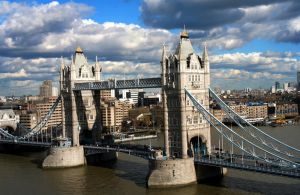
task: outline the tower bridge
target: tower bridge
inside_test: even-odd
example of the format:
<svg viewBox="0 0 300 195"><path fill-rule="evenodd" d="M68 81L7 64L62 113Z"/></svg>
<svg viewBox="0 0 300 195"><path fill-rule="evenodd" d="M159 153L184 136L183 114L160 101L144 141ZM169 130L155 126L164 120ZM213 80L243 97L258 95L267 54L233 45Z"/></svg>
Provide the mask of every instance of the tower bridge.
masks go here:
<svg viewBox="0 0 300 195"><path fill-rule="evenodd" d="M188 34L185 30L180 35L179 43L173 54L164 45L162 50L161 65L161 78L144 78L124 80L113 79L102 81L101 76L102 68L96 57L95 63L89 64L82 49L78 46L71 60L71 64L65 65L63 58L61 62L60 86L61 92L59 97L44 119L35 128L27 130L23 136L15 136L0 128L0 142L8 144L30 145L50 147L48 156L43 163L43 167L67 167L83 165L86 157L99 154L112 154L116 152L123 152L149 159L148 187L155 187L185 185L195 182L199 179L221 176L227 170L223 168L230 168L300 178L299 150L269 135L246 121L223 102L210 88L210 70L209 57L205 44L202 56L195 53ZM101 110L100 111L101 90L110 90L131 89L133 88L161 88L163 104L164 130L164 145L162 150L154 150L148 147L119 145L112 143L104 145L97 145L102 131ZM62 132L61 137L53 138L53 132L47 132L42 128L48 121L59 102L62 102ZM234 130L226 126L209 112L209 98L213 99L233 121L237 123L240 131ZM80 131L90 131L95 144L90 146L81 146L79 140ZM211 130L217 131L219 138L219 145L217 149L211 147ZM225 151L224 142L231 145L230 151ZM54 140L57 145L51 148Z"/></svg>

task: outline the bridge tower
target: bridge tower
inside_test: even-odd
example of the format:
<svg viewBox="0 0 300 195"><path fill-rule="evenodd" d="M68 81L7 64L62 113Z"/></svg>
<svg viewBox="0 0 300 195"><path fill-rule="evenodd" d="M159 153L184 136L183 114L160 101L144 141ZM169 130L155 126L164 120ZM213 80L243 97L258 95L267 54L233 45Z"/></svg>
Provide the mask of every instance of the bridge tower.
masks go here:
<svg viewBox="0 0 300 195"><path fill-rule="evenodd" d="M63 119L64 134L68 137L72 137L72 146L79 146L79 136L80 132L92 135L92 137L95 141L101 129L100 101L100 90L90 91L72 91L76 83L91 82L96 82L101 80L101 68L99 63L97 57L96 58L95 64L89 64L84 54L83 50L78 46L73 57L72 55L71 64L68 66L64 66L63 61L61 68L61 92L63 103Z"/></svg>
<svg viewBox="0 0 300 195"><path fill-rule="evenodd" d="M87 59L84 54L83 50L78 46L73 56L72 54L70 66L65 64L62 58L60 72L60 91L62 99L62 113L63 119L62 123L63 127L62 140L66 140L68 138L72 138L72 147L65 147L61 144L62 147L51 148L49 154L43 163L43 167L67 167L83 165L85 162L83 148L80 144L80 133L92 138L94 142L96 141L101 132L101 122L100 99L100 90L88 91L73 91L74 87L76 83L91 82L96 82L101 80L101 68L96 56L95 64L89 64Z"/></svg>
<svg viewBox="0 0 300 195"><path fill-rule="evenodd" d="M210 149L210 126L194 108L188 97L186 97L184 89L188 89L208 110L209 106L209 95L208 90L210 83L210 75L208 54L206 46L205 44L203 54L201 57L195 53L187 32L185 29L180 35L180 41L174 54L167 54L165 46L163 48L161 64L162 70L162 80L163 86L162 88L165 123L165 137L169 139L165 139L166 154L172 157L187 158L192 155L193 152L197 151L196 145L200 144L199 149L202 154L206 154Z"/></svg>
<svg viewBox="0 0 300 195"><path fill-rule="evenodd" d="M168 52L165 46L163 46L162 53L161 64L162 72L161 76L162 82L162 93L164 118L165 148L166 158L149 159L149 164L148 187L156 187L186 185L197 181L198 171L196 175L196 172L193 159L193 155L204 155L210 152L211 144L210 126L198 112L194 108L191 102L185 93L185 88L189 90L208 110L209 106L209 94L208 90L210 83L210 68L207 49L205 44L202 56L197 55L193 48L187 31L184 29L181 33L179 43L174 54Z"/></svg>

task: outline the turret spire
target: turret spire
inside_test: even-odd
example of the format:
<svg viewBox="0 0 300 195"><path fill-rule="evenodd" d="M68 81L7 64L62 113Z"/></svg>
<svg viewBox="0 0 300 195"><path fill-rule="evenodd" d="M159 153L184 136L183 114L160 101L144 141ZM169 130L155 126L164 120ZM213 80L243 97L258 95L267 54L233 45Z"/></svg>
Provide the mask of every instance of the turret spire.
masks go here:
<svg viewBox="0 0 300 195"><path fill-rule="evenodd" d="M184 29L183 30L180 34L180 38L189 38L189 36L187 31L184 24Z"/></svg>
<svg viewBox="0 0 300 195"><path fill-rule="evenodd" d="M207 48L207 44L208 43L204 42L204 46L203 55L202 54L203 61L208 61L209 60L208 55Z"/></svg>
<svg viewBox="0 0 300 195"><path fill-rule="evenodd" d="M101 69L100 65L98 61L98 57L96 55L95 68L95 79L96 81L100 81L101 79Z"/></svg>
<svg viewBox="0 0 300 195"><path fill-rule="evenodd" d="M65 66L63 57L61 55L61 68L60 66L61 70L61 71L65 69L64 68Z"/></svg>

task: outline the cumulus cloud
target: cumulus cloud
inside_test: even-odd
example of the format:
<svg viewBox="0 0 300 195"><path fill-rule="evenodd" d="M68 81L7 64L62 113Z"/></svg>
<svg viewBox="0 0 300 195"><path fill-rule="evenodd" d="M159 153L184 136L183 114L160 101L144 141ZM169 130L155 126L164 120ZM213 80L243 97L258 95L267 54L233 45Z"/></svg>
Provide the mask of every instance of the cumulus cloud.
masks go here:
<svg viewBox="0 0 300 195"><path fill-rule="evenodd" d="M220 0L212 1L201 0L197 1L191 0L176 0L172 1L156 0L144 0L140 8L143 21L148 25L154 27L170 29L175 29L182 28L184 24L191 30L191 37L196 38L200 38L201 41L206 40L209 46L220 49L232 49L237 48L254 39L260 38L273 40L281 42L286 42L299 43L300 39L299 18L300 14L299 10L300 6L300 2L296 0L277 0L273 1L269 0L253 1L254 0L237 1L233 0L225 1Z"/></svg>
<svg viewBox="0 0 300 195"><path fill-rule="evenodd" d="M286 82L291 82L295 81L296 72L300 67L299 53L295 52L296 53L288 52L283 53L277 52L254 52L250 53L230 53L210 56L211 68L211 74L212 82L214 86L220 86L224 88L240 88L251 87L256 88L259 86L265 88L269 88L272 84L273 86L275 81Z"/></svg>
<svg viewBox="0 0 300 195"><path fill-rule="evenodd" d="M105 56L109 60L122 60L153 61L153 59L159 57L159 49L164 42L173 42L174 35L167 30L157 29L146 29L134 24L129 24L109 22L101 23L85 18L93 8L82 4L72 3L59 4L58 2L52 2L48 4L42 4L33 6L29 5L24 5L17 9L13 9L11 3L5 2L7 9L4 19L0 24L0 54L7 56L21 56L29 58L34 57L56 57L62 55L69 55L79 45L84 48L87 48L87 52L90 56L99 55Z"/></svg>
<svg viewBox="0 0 300 195"><path fill-rule="evenodd" d="M228 49L237 48L256 38L262 38L295 43L299 42L299 19L300 15L297 8L300 4L294 0L281 1L277 0L273 1L269 0L256 1L250 0L242 1L230 0L225 2L220 0L212 1L178 0L171 1L157 0L144 0L140 8L142 21L152 28L146 28L139 25L111 22L100 23L89 18L89 14L93 12L93 8L87 5L70 2L62 4L56 1L49 3L39 4L14 3L7 1L0 1L0 86L11 86L24 84L36 87L45 79L58 80L58 57L63 56L68 60L76 47L81 46L91 63L97 55L103 68L103 74L104 78L114 77L119 78L154 77L159 76L160 70L159 64L162 44L167 43L171 49L178 41L178 35L174 35L169 29L183 28L184 23L188 28L193 42L196 47L205 39L208 44L209 48ZM286 52L282 53L270 52L254 52L250 53L234 53L210 56L213 82L221 82L222 78L229 81L235 78L248 83L257 82L267 77L274 79L283 80L291 77L299 65L299 52Z"/></svg>
<svg viewBox="0 0 300 195"><path fill-rule="evenodd" d="M264 71L276 74L278 73L287 75L294 74L300 66L300 61L296 56L299 54L295 53L285 53L255 52L250 53L233 53L218 55L211 56L210 59L212 64L212 68L217 69L231 69L231 68L249 71L254 72L259 72Z"/></svg>
<svg viewBox="0 0 300 195"><path fill-rule="evenodd" d="M21 69L21 70L17 72L7 73L1 73L0 75L0 79L9 78L19 78L26 77L28 76L25 70L23 69Z"/></svg>

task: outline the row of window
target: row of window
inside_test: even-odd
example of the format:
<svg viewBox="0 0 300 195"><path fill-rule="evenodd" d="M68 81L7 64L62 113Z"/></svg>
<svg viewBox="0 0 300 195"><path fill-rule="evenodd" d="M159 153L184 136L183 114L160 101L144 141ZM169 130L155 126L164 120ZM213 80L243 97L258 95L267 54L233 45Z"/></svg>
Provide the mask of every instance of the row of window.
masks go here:
<svg viewBox="0 0 300 195"><path fill-rule="evenodd" d="M197 82L200 81L198 82L203 81L203 77L200 77L202 76L198 74L196 75L189 75L189 82Z"/></svg>
<svg viewBox="0 0 300 195"><path fill-rule="evenodd" d="M187 123L190 125L195 124L199 124L203 123L203 117L201 116L197 116L191 117L193 116L188 116L187 119Z"/></svg>

